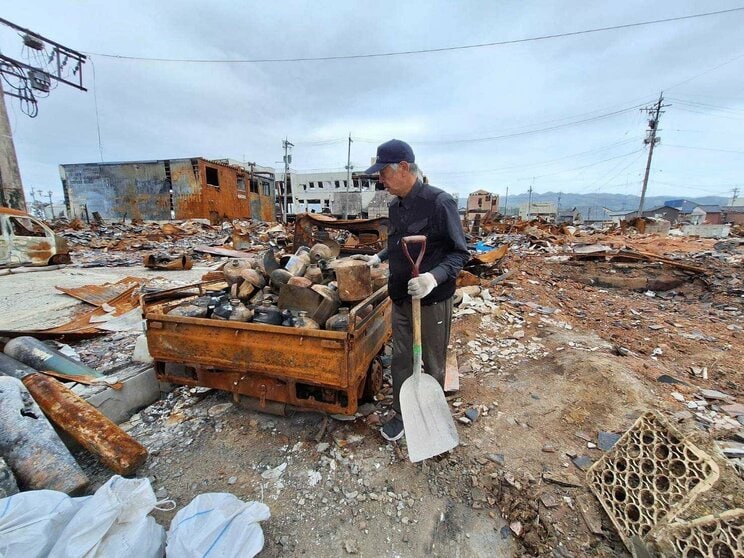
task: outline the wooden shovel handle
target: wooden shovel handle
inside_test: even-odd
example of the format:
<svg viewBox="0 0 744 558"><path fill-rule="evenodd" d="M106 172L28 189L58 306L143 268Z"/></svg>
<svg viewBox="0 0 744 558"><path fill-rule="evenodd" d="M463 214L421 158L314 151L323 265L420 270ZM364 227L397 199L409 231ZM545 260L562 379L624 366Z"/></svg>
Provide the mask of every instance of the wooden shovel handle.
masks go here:
<svg viewBox="0 0 744 558"><path fill-rule="evenodd" d="M402 242L403 250L412 267L412 277L419 277L419 267L424 255L426 247L426 236L422 235L415 235L403 237ZM418 256L415 262L411 257L408 248L408 244L417 244L421 246Z"/></svg>
<svg viewBox="0 0 744 558"><path fill-rule="evenodd" d="M406 236L402 240L403 249L405 254L412 266L412 277L419 277L419 267L424 255L426 247L426 236L422 235ZM413 345L413 376L419 377L421 373L422 352L420 299L412 299ZM419 244L420 248L418 256L415 262L411 257L408 250L408 244Z"/></svg>

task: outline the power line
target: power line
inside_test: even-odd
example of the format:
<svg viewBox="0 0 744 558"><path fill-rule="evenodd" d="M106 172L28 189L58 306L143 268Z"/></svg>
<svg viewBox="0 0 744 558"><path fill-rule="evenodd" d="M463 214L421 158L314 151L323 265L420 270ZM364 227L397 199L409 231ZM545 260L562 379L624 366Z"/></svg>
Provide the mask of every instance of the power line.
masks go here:
<svg viewBox="0 0 744 558"><path fill-rule="evenodd" d="M692 101L679 98L675 97L668 97L668 99L677 103L703 109L710 109L733 113L736 114L744 114L744 110L730 107L725 107L697 101Z"/></svg>
<svg viewBox="0 0 744 558"><path fill-rule="evenodd" d="M85 52L90 56L98 56L110 58L142 61L176 63L282 63L343 60L400 56L484 48L547 40L615 30L631 28L731 13L744 10L744 6L724 10L693 14L683 16L638 22L560 33L508 40L437 48L362 54L313 57L278 58L240 59L175 59L148 57L141 57L103 53Z"/></svg>
<svg viewBox="0 0 744 558"><path fill-rule="evenodd" d="M744 119L744 117L740 117L734 116L730 114L719 114L710 110L704 110L699 107L694 107L677 106L677 109L684 112L709 116L731 120L738 121Z"/></svg>
<svg viewBox="0 0 744 558"><path fill-rule="evenodd" d="M593 149L571 154L553 159L534 163L527 163L518 165L514 165L492 169L487 169L471 171L460 171L442 172L430 171L440 175L455 174L460 175L486 173L498 173L510 170L519 169L525 169L538 167L548 165L560 161L603 151L618 146L637 141L636 139L628 139Z"/></svg>
<svg viewBox="0 0 744 558"><path fill-rule="evenodd" d="M425 140L418 140L414 138L409 138L410 142L419 145L442 145L464 143L475 143L528 135L568 127L606 118L632 111L647 105L648 101L626 107L618 110L596 115L591 117L556 125L498 135L473 138L460 138ZM303 142L296 142L296 145L311 146L322 146L345 143L348 138L329 138L327 139ZM367 138L355 136L354 141L358 143L379 144L387 140L380 138ZM558 119L534 123L533 125L541 125L595 113L597 110Z"/></svg>
<svg viewBox="0 0 744 558"><path fill-rule="evenodd" d="M665 88L667 91L689 82L709 73L720 68L740 59L744 57L744 53L740 53L740 54L732 58L727 61L708 69L707 69L702 72L684 80L672 85Z"/></svg>
<svg viewBox="0 0 744 558"><path fill-rule="evenodd" d="M474 138L468 138L449 140L429 140L417 141L416 143L420 145L446 145L470 143L478 143L516 137L560 129L610 117L632 111L644 105L640 104L619 110L588 118L562 124L536 129L506 134Z"/></svg>
<svg viewBox="0 0 744 558"><path fill-rule="evenodd" d="M690 146L676 145L664 143L664 147L668 147L686 149L707 151L716 152L728 153L735 154L744 154L744 151L730 150L726 149L710 148Z"/></svg>

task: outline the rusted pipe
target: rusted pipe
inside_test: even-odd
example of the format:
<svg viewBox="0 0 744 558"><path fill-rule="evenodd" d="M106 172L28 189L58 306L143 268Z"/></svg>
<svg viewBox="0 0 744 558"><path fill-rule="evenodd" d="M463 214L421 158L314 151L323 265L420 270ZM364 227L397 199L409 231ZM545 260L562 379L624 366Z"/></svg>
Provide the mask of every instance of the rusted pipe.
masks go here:
<svg viewBox="0 0 744 558"><path fill-rule="evenodd" d="M104 465L119 475L131 475L146 460L148 453L144 447L89 403L78 396L60 382L42 374L33 374L25 377L23 383L41 408L51 421L68 434L89 451L97 456Z"/></svg>
<svg viewBox="0 0 744 558"><path fill-rule="evenodd" d="M20 336L7 342L4 349L5 354L39 371L44 370L50 370L73 376L82 376L95 378L102 377L103 374L67 357L60 352L33 337L27 336Z"/></svg>
<svg viewBox="0 0 744 558"><path fill-rule="evenodd" d="M48 489L73 494L81 493L89 483L88 479L28 391L19 379L3 375L0 379L0 451L15 474L22 489Z"/></svg>

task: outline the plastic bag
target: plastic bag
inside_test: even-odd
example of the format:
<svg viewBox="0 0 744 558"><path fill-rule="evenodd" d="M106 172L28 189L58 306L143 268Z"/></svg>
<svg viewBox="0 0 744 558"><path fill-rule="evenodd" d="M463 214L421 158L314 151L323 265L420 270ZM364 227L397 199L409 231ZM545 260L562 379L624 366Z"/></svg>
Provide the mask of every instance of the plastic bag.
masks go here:
<svg viewBox="0 0 744 558"><path fill-rule="evenodd" d="M127 479L117 475L111 478L88 499L63 530L49 554L49 558L161 558L164 554L165 532L148 513L156 506L156 498L148 479Z"/></svg>
<svg viewBox="0 0 744 558"><path fill-rule="evenodd" d="M264 534L258 522L268 519L270 515L269 509L265 504L257 502L244 502L230 493L206 493L197 496L185 507L176 514L171 522L167 539L166 556L175 558L251 558L263 549L264 542Z"/></svg>
<svg viewBox="0 0 744 558"><path fill-rule="evenodd" d="M58 538L63 529L89 497L72 498L65 493L51 490L36 490L17 494L0 500L0 557L7 558L21 557L28 558L45 558Z"/></svg>

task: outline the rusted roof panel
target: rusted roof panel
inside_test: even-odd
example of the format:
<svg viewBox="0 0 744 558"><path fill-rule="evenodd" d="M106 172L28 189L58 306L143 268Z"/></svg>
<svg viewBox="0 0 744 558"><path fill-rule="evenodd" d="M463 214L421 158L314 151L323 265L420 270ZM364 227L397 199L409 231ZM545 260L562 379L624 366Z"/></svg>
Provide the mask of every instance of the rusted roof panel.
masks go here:
<svg viewBox="0 0 744 558"><path fill-rule="evenodd" d="M55 288L60 291L73 297L97 307L99 307L113 299L132 287L144 285L147 280L142 278L134 277L126 277L114 283L106 283L102 285L89 285L73 288L69 288L56 286Z"/></svg>

